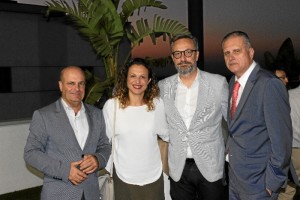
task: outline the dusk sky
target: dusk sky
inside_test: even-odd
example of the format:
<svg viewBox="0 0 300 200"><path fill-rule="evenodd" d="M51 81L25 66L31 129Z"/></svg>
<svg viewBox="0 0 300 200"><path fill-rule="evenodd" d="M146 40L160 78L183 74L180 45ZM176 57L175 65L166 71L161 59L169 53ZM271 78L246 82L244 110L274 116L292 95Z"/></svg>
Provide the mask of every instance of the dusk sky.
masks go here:
<svg viewBox="0 0 300 200"><path fill-rule="evenodd" d="M223 59L221 47L221 39L229 32L236 30L241 30L247 32L252 42L252 44L255 50L255 58L260 64L264 65L263 54L266 51L270 51L275 56L284 40L289 37L291 38L294 46L296 55L299 57L300 53L300 4L299 0L266 0L262 1L258 0L247 1L243 0L229 0L225 1L221 0L213 0L215 1L203 0L204 8L204 42L206 70L214 72L218 72L222 69L226 69Z"/></svg>
<svg viewBox="0 0 300 200"><path fill-rule="evenodd" d="M291 38L294 45L296 55L299 57L300 51L300 4L299 0L254 0L250 1L242 0L203 0L204 13L204 36L205 70L222 74L227 73L223 59L221 47L220 43L225 34L234 30L241 30L247 32L255 49L255 59L264 66L263 53L268 50L275 56L280 46L287 37ZM165 10L157 9L148 9L145 13L141 12L143 18L152 19L155 13L163 17L177 20L186 25L188 24L187 13L187 1L177 0L161 0L169 8ZM148 45L146 40L146 45L139 48L135 49L134 54L140 56L145 55L158 57L170 54L168 43L151 47ZM17 0L21 3L30 3L43 5L45 0Z"/></svg>

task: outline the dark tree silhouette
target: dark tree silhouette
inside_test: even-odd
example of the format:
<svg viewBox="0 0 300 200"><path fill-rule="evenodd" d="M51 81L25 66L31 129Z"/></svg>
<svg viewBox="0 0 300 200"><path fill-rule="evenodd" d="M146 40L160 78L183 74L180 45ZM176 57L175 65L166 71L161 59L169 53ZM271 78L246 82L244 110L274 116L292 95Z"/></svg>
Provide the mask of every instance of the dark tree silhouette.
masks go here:
<svg viewBox="0 0 300 200"><path fill-rule="evenodd" d="M299 84L300 61L300 59L296 57L293 44L291 39L287 38L280 47L276 57L275 57L268 51L267 50L264 54L265 64L265 68L269 70L273 71L276 69L282 69L286 70L288 78L289 78L289 84L291 88L296 88Z"/></svg>

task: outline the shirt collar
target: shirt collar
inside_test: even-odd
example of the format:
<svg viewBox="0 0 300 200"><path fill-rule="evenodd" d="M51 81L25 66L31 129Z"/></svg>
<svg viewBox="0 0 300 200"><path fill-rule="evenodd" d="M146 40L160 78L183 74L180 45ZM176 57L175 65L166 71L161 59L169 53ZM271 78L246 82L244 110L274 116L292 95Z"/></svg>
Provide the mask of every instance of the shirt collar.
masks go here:
<svg viewBox="0 0 300 200"><path fill-rule="evenodd" d="M74 115L74 112L72 108L67 104L63 98L61 98L61 101L64 108L66 112L71 112L71 110ZM77 115L78 115L82 112L85 112L85 108L82 102L81 103L81 108L78 113Z"/></svg>
<svg viewBox="0 0 300 200"><path fill-rule="evenodd" d="M238 79L237 78L235 75L235 81L238 81L240 85L244 88L249 77L251 73L256 65L256 63L254 60L252 63L245 73Z"/></svg>

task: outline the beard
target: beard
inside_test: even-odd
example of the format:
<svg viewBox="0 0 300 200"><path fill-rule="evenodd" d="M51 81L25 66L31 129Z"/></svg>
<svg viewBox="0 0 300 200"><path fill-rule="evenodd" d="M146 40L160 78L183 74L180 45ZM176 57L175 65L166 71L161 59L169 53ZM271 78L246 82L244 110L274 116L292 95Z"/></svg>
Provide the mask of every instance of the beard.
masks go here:
<svg viewBox="0 0 300 200"><path fill-rule="evenodd" d="M193 64L189 62L181 62L177 64L175 64L175 66L180 76L187 76L191 74L196 68L196 63ZM185 66L182 66L183 65Z"/></svg>

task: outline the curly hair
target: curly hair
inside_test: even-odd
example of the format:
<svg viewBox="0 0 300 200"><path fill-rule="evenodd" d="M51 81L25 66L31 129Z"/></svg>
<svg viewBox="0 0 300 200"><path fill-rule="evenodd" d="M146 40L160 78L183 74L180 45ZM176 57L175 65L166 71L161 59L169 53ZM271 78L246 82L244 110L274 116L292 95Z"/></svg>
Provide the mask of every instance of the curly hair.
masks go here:
<svg viewBox="0 0 300 200"><path fill-rule="evenodd" d="M129 97L129 91L127 85L127 79L129 68L134 65L141 65L145 67L148 71L148 76L149 80L151 79L145 91L143 99L147 106L147 110L152 112L155 108L154 101L155 98L159 96L159 87L158 87L156 78L151 68L145 60L141 58L135 58L131 60L126 64L126 65L121 71L116 85L113 94L113 98L117 98L119 100L120 106L123 110L124 109L128 106L130 102Z"/></svg>

